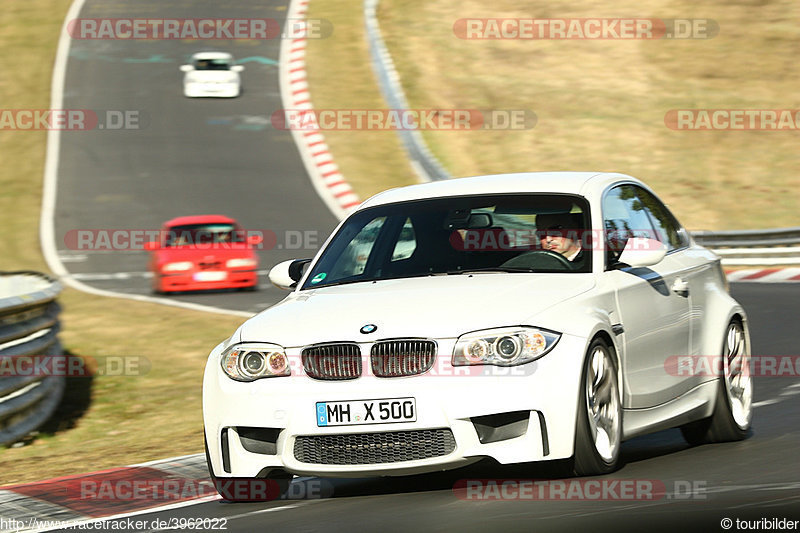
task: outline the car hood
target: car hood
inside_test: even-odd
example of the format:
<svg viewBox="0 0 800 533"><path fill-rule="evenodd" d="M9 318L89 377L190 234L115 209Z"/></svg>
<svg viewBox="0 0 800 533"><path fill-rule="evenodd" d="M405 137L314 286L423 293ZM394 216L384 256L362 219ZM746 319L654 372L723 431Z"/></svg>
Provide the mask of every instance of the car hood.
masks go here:
<svg viewBox="0 0 800 533"><path fill-rule="evenodd" d="M241 341L256 341L276 343L285 347L295 347L322 342L343 341L362 342L388 338L408 337L427 338L454 338L466 332L487 328L528 324L527 319L555 305L589 290L595 285L591 274L534 274L482 273L478 274L445 275L358 283L295 292L280 303L248 320L240 329ZM366 324L375 324L378 330L369 336L358 331Z"/></svg>

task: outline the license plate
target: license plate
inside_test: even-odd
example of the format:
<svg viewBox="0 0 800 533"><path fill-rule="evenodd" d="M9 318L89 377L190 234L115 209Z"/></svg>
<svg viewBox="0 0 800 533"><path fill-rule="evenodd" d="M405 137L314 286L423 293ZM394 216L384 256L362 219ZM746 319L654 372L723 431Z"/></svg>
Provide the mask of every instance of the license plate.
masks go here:
<svg viewBox="0 0 800 533"><path fill-rule="evenodd" d="M364 400L331 402L316 402L317 427L353 425L378 424L410 422L416 421L416 408L415 399L411 397L405 398Z"/></svg>
<svg viewBox="0 0 800 533"><path fill-rule="evenodd" d="M196 281L210 282L217 281L221 281L226 279L227 273L223 271L208 271L206 272L198 272L193 275L193 279Z"/></svg>

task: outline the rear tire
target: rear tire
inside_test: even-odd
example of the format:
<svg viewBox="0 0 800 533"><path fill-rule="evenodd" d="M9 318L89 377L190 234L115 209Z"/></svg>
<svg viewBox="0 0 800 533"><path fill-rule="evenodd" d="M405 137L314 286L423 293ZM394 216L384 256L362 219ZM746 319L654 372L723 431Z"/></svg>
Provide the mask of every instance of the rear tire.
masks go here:
<svg viewBox="0 0 800 533"><path fill-rule="evenodd" d="M723 375L718 379L718 386L713 413L711 417L684 425L680 429L686 441L692 445L743 440L748 436L752 418L752 394L753 390L752 379L749 372L750 352L741 322L735 319L727 326L722 352Z"/></svg>
<svg viewBox="0 0 800 533"><path fill-rule="evenodd" d="M618 466L622 431L622 414L616 366L612 349L602 338L597 338L591 344L587 352L581 377L581 388L577 414L573 464L573 474L580 476L586 476L606 474L616 470Z"/></svg>

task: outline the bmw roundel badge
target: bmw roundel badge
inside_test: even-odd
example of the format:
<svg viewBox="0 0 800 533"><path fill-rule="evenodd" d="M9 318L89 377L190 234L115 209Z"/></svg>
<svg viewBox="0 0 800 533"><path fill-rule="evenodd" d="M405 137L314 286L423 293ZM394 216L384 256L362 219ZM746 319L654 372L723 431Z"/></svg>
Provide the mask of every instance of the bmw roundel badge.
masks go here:
<svg viewBox="0 0 800 533"><path fill-rule="evenodd" d="M373 324L366 324L359 331L363 334L369 334L374 332L377 330L377 326Z"/></svg>

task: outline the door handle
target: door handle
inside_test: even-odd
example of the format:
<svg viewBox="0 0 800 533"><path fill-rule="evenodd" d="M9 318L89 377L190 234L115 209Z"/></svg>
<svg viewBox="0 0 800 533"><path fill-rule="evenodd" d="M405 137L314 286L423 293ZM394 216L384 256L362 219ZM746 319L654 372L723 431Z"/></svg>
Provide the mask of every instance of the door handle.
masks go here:
<svg viewBox="0 0 800 533"><path fill-rule="evenodd" d="M689 295L689 283L679 277L674 280L672 287L672 291L681 296L685 297Z"/></svg>

